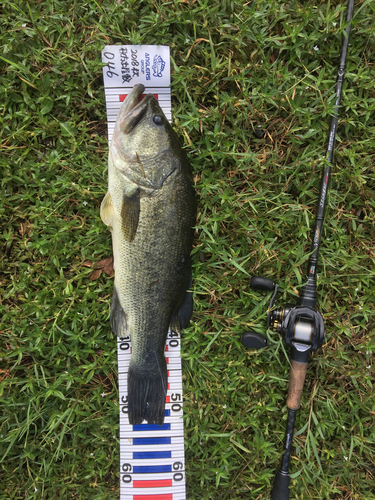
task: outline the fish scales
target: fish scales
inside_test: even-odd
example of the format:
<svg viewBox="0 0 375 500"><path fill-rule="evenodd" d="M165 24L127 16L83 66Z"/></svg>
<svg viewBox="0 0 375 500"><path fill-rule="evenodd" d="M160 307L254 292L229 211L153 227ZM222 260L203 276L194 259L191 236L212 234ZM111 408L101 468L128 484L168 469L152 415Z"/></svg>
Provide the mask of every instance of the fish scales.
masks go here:
<svg viewBox="0 0 375 500"><path fill-rule="evenodd" d="M121 305L126 313L133 349L132 363L144 355L145 350L152 354L157 347L162 355L164 351L164 343L155 341L155 332L164 331L166 336L174 307L175 300L181 293L181 287L187 289L189 285L189 267L183 272L184 262L188 262L191 243L191 221L189 215L189 200L184 199L191 188L184 177L169 178L156 196L140 198L140 215L136 236L132 242L126 241L118 228L117 231L120 235L119 247L115 260L116 286Z"/></svg>
<svg viewBox="0 0 375 500"><path fill-rule="evenodd" d="M153 96L149 95L140 103L139 99L144 87L138 84L130 93L119 111L109 155L108 192L102 203L101 216L104 222L111 227L115 270L115 283L111 309L111 328L119 337L130 335L132 342L132 353L128 376L129 422L134 425L146 420L150 423L162 424L164 420L164 410L167 387L167 370L164 352L166 338L169 326L179 332L186 327L192 313L191 270L190 256L195 220L195 198L191 168L174 132Z"/></svg>

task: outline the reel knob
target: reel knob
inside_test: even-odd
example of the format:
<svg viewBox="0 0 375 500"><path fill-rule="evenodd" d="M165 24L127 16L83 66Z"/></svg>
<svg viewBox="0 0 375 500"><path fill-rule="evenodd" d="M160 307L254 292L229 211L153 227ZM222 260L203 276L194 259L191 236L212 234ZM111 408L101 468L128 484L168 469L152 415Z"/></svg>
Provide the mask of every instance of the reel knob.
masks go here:
<svg viewBox="0 0 375 500"><path fill-rule="evenodd" d="M253 278L252 276L250 283L250 287L255 290L270 291L274 290L275 286L275 284L272 280L265 278L254 276Z"/></svg>
<svg viewBox="0 0 375 500"><path fill-rule="evenodd" d="M256 332L253 331L243 332L241 341L245 347L253 349L258 349L263 348L269 345L269 340L264 336Z"/></svg>

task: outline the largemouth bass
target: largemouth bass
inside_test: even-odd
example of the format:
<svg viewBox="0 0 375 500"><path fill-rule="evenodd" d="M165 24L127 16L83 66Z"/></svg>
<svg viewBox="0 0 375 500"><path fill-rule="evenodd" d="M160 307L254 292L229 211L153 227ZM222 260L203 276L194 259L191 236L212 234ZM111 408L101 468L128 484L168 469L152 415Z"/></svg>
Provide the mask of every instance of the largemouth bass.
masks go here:
<svg viewBox="0 0 375 500"><path fill-rule="evenodd" d="M112 331L119 337L131 336L132 352L128 374L128 414L130 424L135 425L145 420L150 424L162 424L164 419L167 384L167 367L164 354L166 338L169 327L178 332L187 326L192 313L191 266L190 256L195 222L195 196L191 169L185 153L180 146L176 135L163 113L156 99L150 94L140 101L145 86L139 84L135 86L126 98L119 111L109 152L108 173L108 191L101 205L101 219L111 228L114 260L115 278L110 317Z"/></svg>

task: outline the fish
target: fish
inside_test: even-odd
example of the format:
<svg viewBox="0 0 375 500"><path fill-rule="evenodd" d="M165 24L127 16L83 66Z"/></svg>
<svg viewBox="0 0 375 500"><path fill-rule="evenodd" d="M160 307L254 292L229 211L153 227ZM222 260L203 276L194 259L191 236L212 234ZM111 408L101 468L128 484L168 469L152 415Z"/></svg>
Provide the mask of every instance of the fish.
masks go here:
<svg viewBox="0 0 375 500"><path fill-rule="evenodd" d="M151 93L140 99L146 87L137 83L126 97L118 113L108 155L108 191L101 204L100 213L102 221L111 229L115 274L113 294L111 303L110 322L113 333L121 338L130 336L132 349L128 373L128 417L130 425L137 425L146 420L148 424L162 425L164 421L167 386L167 366L164 354L166 339L169 328L178 333L188 326L193 310L191 252L192 248L196 213L195 191L191 166L175 132L162 111L157 100Z"/></svg>

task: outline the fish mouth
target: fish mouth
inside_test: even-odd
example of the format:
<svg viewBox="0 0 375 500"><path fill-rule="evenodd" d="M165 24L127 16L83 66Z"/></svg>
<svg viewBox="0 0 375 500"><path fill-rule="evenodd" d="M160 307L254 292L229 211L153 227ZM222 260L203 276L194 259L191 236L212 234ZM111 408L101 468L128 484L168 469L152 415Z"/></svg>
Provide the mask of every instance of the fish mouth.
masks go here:
<svg viewBox="0 0 375 500"><path fill-rule="evenodd" d="M136 84L126 98L119 112L118 122L121 132L125 134L129 134L141 120L145 114L147 109L148 103L153 97L153 94L147 94L141 102L141 97L145 89L144 85L140 84Z"/></svg>
<svg viewBox="0 0 375 500"><path fill-rule="evenodd" d="M136 84L129 93L126 97L123 103L119 113L124 116L130 112L140 101L140 99L146 87L142 84Z"/></svg>

